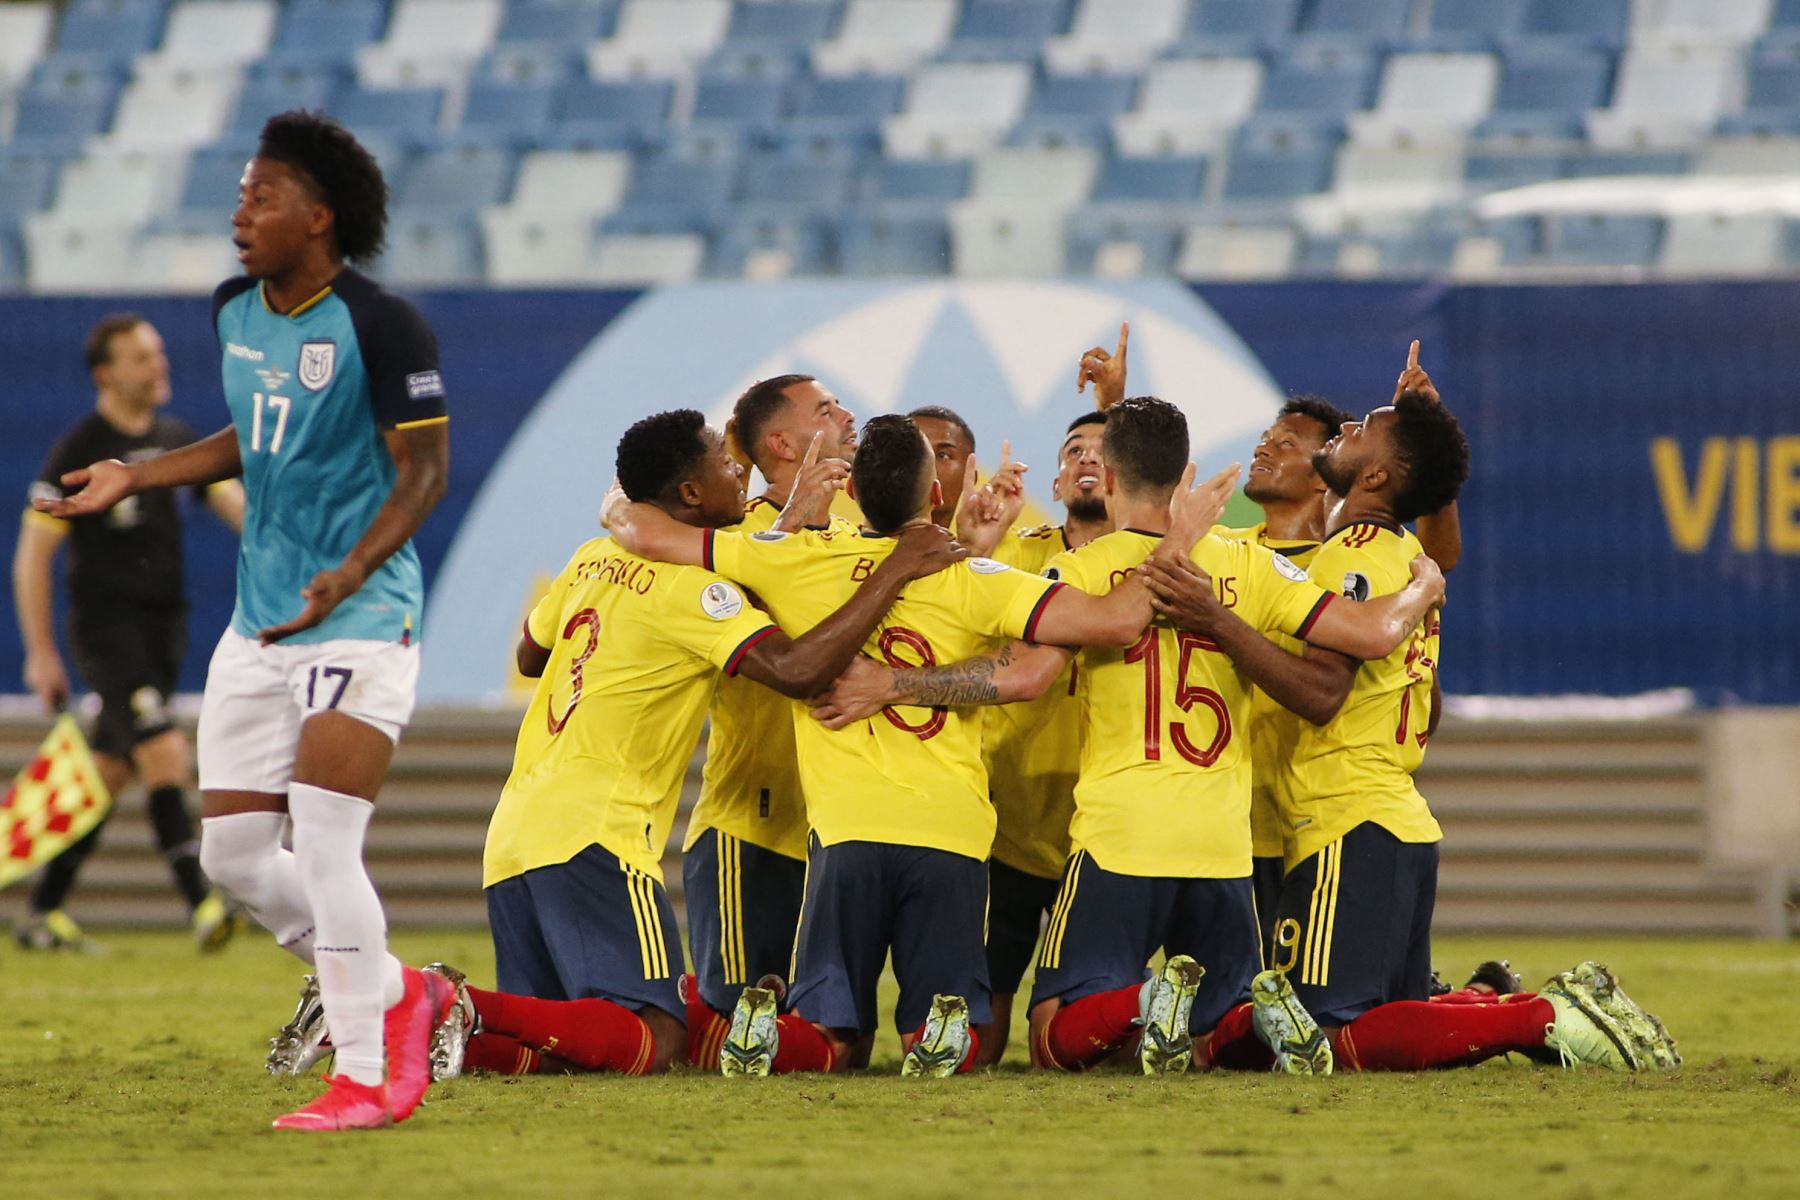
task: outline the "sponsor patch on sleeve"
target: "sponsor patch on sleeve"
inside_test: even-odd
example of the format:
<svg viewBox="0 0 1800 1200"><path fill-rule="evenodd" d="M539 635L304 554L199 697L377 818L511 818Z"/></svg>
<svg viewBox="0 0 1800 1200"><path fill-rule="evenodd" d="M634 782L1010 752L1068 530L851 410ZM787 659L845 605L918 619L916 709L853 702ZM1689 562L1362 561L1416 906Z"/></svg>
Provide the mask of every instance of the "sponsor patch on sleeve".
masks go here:
<svg viewBox="0 0 1800 1200"><path fill-rule="evenodd" d="M717 621L724 621L736 616L743 610L745 603L743 596L737 589L724 582L713 582L704 589L701 595L701 607L708 616Z"/></svg>
<svg viewBox="0 0 1800 1200"><path fill-rule="evenodd" d="M1345 572L1343 584L1343 593L1347 598L1360 602L1368 601L1371 593L1371 585L1369 579L1364 574L1354 571Z"/></svg>
<svg viewBox="0 0 1800 1200"><path fill-rule="evenodd" d="M440 371L430 370L406 375L406 383L408 398L414 400L444 397L444 391Z"/></svg>
<svg viewBox="0 0 1800 1200"><path fill-rule="evenodd" d="M1272 560L1275 570L1284 577L1291 581L1298 582L1306 582L1309 577L1305 570L1280 553L1273 553Z"/></svg>

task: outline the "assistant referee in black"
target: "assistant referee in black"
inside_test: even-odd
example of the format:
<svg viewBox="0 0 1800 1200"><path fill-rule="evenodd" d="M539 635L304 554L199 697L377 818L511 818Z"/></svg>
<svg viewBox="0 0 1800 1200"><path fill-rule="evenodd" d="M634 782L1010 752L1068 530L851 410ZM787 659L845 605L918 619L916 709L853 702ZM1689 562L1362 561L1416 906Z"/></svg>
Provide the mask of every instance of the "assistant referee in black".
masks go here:
<svg viewBox="0 0 1800 1200"><path fill-rule="evenodd" d="M26 508L13 564L15 605L25 652L24 684L53 712L67 700L71 684L56 644L52 608L52 564L62 544L70 545L68 639L79 674L101 703L88 736L104 783L115 796L136 777L145 789L157 842L191 911L195 936L202 949L218 949L240 923L220 894L210 892L198 862L198 845L185 795L192 782L188 738L173 725L168 706L187 645L180 516L176 493L164 490L129 497L104 514L66 521ZM169 369L161 337L152 325L133 313L101 319L85 339L85 359L96 393L95 410L53 446L30 494L61 498L61 475L103 459L131 461L160 454L196 440L187 424L161 411L170 399ZM85 948L92 945L62 906L100 833L99 826L43 868L31 898L29 917L14 930L25 949ZM240 483L231 480L205 489L204 500L233 530L241 530L244 499Z"/></svg>

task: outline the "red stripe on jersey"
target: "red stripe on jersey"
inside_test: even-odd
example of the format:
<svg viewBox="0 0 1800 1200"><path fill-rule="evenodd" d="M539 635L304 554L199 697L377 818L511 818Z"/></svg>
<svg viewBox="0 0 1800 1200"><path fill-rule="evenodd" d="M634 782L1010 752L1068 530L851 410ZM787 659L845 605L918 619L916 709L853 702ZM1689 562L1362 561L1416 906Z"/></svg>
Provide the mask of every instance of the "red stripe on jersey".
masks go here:
<svg viewBox="0 0 1800 1200"><path fill-rule="evenodd" d="M771 624L761 629L747 638L733 651L724 669L726 676L733 676L737 673L743 658L754 645L775 632L777 626Z"/></svg>
<svg viewBox="0 0 1800 1200"><path fill-rule="evenodd" d="M549 653L549 648L539 644L533 635L529 627L529 618L527 617L522 624L523 634L526 640L535 648L546 653Z"/></svg>
<svg viewBox="0 0 1800 1200"><path fill-rule="evenodd" d="M1036 627L1041 616L1050 599L1066 584L1057 581L1048 588L1033 609L1024 628L1023 639L1028 642L1035 642Z"/></svg>
<svg viewBox="0 0 1800 1200"><path fill-rule="evenodd" d="M1304 640L1319 618L1332 601L1336 599L1335 594L1327 593L1320 597L1313 608L1297 630L1295 636Z"/></svg>
<svg viewBox="0 0 1800 1200"><path fill-rule="evenodd" d="M707 570L714 570L714 540L715 530L709 527L703 530L702 551L702 567Z"/></svg>

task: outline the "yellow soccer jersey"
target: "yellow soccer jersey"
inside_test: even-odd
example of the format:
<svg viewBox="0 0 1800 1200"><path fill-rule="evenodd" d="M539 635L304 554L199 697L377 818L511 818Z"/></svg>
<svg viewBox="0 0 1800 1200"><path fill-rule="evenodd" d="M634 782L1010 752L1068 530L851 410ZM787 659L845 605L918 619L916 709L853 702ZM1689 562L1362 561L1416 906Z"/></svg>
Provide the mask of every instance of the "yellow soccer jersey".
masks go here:
<svg viewBox="0 0 1800 1200"><path fill-rule="evenodd" d="M1260 858L1283 857L1284 847L1279 809L1279 781L1298 734L1299 717L1253 686L1250 723L1252 771L1251 808L1252 854ZM1250 541L1275 551L1305 570L1320 547L1317 541L1269 538L1265 522L1237 529L1215 527L1213 532L1230 539ZM1305 643L1277 631L1267 635L1269 639L1295 655L1304 653Z"/></svg>
<svg viewBox="0 0 1800 1200"><path fill-rule="evenodd" d="M716 829L754 845L797 859L806 858L807 827L794 741L795 702L751 680L733 675L720 678L710 707L710 729L699 798L689 820L684 847L688 851L706 829ZM760 496L748 502L743 522L732 528L749 534L770 529L780 515L780 507ZM833 512L830 525L854 534L855 528Z"/></svg>
<svg viewBox="0 0 1800 1200"><path fill-rule="evenodd" d="M920 846L986 859L993 844L995 823L980 751L981 711L978 707L940 708L898 706L835 733L801 713L796 720L796 743L809 824L824 845L861 841ZM1030 637L1041 609L1059 585L988 559L970 559L909 585L864 648L872 657L896 666L947 664L988 650L999 640ZM708 536L708 565L755 591L790 635L799 636L844 604L896 545L892 539L834 529L797 534L716 532Z"/></svg>
<svg viewBox="0 0 1800 1200"><path fill-rule="evenodd" d="M1234 664L1208 637L1176 630L1159 619L1133 647L1124 650L1092 647L1082 652L1078 682L1083 724L1080 779L1076 787L1070 842L1108 872L1147 877L1238 878L1251 873L1249 819L1250 761L1246 727L1250 713L1250 684ZM1195 546L1192 557L1212 578L1221 601L1256 629L1303 636L1332 597L1296 567L1261 546L1208 535ZM1124 529L1054 559L1047 573L1092 593L1103 594L1149 556L1160 536Z"/></svg>
<svg viewBox="0 0 1800 1200"><path fill-rule="evenodd" d="M718 670L733 674L749 647L775 628L769 616L749 603L739 588L709 571L648 561L629 554L607 539L593 539L579 549L526 619L527 636L552 652L522 720L513 767L490 822L484 855L484 887L542 866L564 863L594 843L657 880L683 780Z"/></svg>
<svg viewBox="0 0 1800 1200"><path fill-rule="evenodd" d="M1059 878L1069 854L1068 830L1073 811L1073 788L1079 772L1080 705L1075 693L1073 664L1035 701L990 707L984 715L983 748L997 823L992 857L1018 870L1049 879ZM1012 530L995 549L995 558L1023 571L1039 575L1055 556L1070 549L1061 526L1044 525Z"/></svg>
<svg viewBox="0 0 1800 1200"><path fill-rule="evenodd" d="M1442 831L1411 777L1424 755L1432 685L1439 659L1439 620L1434 611L1410 638L1385 659L1362 663L1342 710L1323 729L1297 720L1298 736L1281 785L1287 865L1289 869L1363 822L1376 822L1404 842L1423 843L1441 841ZM1360 601L1398 591L1410 581L1410 560L1423 550L1416 536L1405 530L1359 522L1330 535L1311 562L1311 578Z"/></svg>

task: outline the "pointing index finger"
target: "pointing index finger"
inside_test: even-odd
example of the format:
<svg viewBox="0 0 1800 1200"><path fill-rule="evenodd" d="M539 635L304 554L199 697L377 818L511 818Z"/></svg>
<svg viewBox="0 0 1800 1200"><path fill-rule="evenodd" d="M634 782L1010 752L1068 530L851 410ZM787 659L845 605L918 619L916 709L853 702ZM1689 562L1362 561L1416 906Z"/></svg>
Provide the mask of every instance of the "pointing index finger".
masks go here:
<svg viewBox="0 0 1800 1200"><path fill-rule="evenodd" d="M1408 370L1418 369L1419 363L1420 341L1415 339L1411 342L1406 366Z"/></svg>
<svg viewBox="0 0 1800 1200"><path fill-rule="evenodd" d="M1122 321L1115 356L1122 360L1126 357L1129 333L1129 326L1128 321Z"/></svg>
<svg viewBox="0 0 1800 1200"><path fill-rule="evenodd" d="M817 462L823 430L815 432L801 463L801 470L805 470L810 468Z"/></svg>

